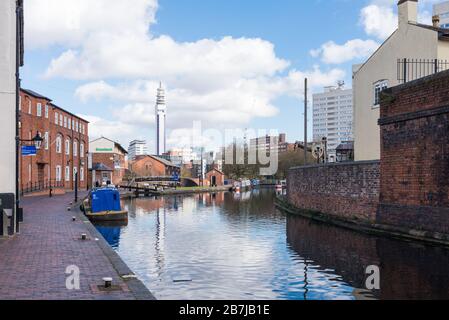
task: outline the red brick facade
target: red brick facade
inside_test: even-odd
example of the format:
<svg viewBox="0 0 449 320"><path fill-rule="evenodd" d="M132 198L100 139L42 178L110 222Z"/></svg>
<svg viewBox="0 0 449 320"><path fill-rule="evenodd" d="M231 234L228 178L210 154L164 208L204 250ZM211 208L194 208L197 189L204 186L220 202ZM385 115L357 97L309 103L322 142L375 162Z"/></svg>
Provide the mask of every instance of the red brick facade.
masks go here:
<svg viewBox="0 0 449 320"><path fill-rule="evenodd" d="M124 153L120 154L116 153L93 153L92 156L92 164L101 163L112 169L112 184L117 185L123 184L122 183L127 171L126 164L127 166L125 159L126 157ZM95 180L92 180L91 174L89 177L89 181L97 181L101 184L103 182L103 178L100 172L96 172ZM116 164L119 163L119 168L116 169Z"/></svg>
<svg viewBox="0 0 449 320"><path fill-rule="evenodd" d="M181 169L173 165L167 165L167 162L161 159L151 156L138 156L136 160L130 163L129 166L131 173L136 175L139 177L169 177L176 173L180 176Z"/></svg>
<svg viewBox="0 0 449 320"><path fill-rule="evenodd" d="M220 171L216 169L214 169L210 171L205 175L205 181L208 186L224 186L225 178L225 174Z"/></svg>
<svg viewBox="0 0 449 320"><path fill-rule="evenodd" d="M379 223L440 232L449 234L449 72L443 72L410 83L389 89L385 91L381 107L381 118L379 122L381 126L381 191L380 198L381 206L378 219Z"/></svg>
<svg viewBox="0 0 449 320"><path fill-rule="evenodd" d="M44 140L42 147L34 157L20 155L20 183L22 191L26 192L32 189L41 189L53 184L67 189L74 189L74 173L78 172L79 188L86 188L88 183L87 176L88 172L87 155L89 145L88 132L88 122L66 111L52 103L50 99L28 90L21 90L20 95L20 140L31 140L39 132Z"/></svg>

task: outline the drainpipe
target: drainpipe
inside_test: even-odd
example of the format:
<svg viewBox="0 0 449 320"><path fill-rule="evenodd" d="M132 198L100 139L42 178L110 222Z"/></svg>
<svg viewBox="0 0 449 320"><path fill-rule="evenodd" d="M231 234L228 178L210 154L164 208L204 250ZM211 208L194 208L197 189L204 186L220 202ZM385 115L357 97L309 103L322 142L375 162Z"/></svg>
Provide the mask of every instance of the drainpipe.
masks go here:
<svg viewBox="0 0 449 320"><path fill-rule="evenodd" d="M21 0L17 0L16 3L16 72L16 128L15 126L16 134L16 198L15 214L12 216L11 227L14 231L16 225L17 215L20 211L20 191L19 182L20 180L19 171L20 155L19 157L20 147L20 139L19 124L20 118L19 103L19 99L21 83L20 75L21 55L21 18L23 13L22 2Z"/></svg>

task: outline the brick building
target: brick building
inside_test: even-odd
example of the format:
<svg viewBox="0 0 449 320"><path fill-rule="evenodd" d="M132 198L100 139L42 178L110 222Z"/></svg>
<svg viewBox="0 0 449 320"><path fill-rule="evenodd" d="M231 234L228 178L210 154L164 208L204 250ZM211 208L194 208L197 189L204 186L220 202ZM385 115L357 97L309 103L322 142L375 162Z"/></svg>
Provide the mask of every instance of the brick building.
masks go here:
<svg viewBox="0 0 449 320"><path fill-rule="evenodd" d="M20 117L20 140L31 140L38 132L44 140L41 148L35 156L20 156L20 182L22 193L41 191L52 186L67 189L75 189L75 174L78 173L78 188L87 188L87 153L89 145L88 132L88 121L81 118L55 105L51 99L30 90L21 89L19 101Z"/></svg>
<svg viewBox="0 0 449 320"><path fill-rule="evenodd" d="M155 156L150 156L141 156L137 157L135 161L131 162L129 168L132 173L138 177L169 177L175 174L179 176L181 175L181 167L177 166L171 162L162 158Z"/></svg>
<svg viewBox="0 0 449 320"><path fill-rule="evenodd" d="M224 186L225 180L225 174L219 170L215 168L214 167L211 171L207 172L205 176L206 178L206 185L211 186Z"/></svg>
<svg viewBox="0 0 449 320"><path fill-rule="evenodd" d="M127 158L128 152L118 143L102 136L101 138L91 141L89 147L89 155L91 158L92 164L92 168L90 168L89 176L89 180L94 186L97 181L100 185L104 182L110 181L115 185L121 184L128 169ZM97 168L103 168L108 170L94 170Z"/></svg>

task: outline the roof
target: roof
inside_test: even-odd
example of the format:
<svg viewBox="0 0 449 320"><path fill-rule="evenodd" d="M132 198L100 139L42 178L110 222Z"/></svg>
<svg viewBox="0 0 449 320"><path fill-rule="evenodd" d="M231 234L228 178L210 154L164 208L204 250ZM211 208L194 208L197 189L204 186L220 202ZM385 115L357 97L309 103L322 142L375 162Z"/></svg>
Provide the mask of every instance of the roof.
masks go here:
<svg viewBox="0 0 449 320"><path fill-rule="evenodd" d="M214 171L215 171L222 175L225 175L223 172L215 168L214 168L210 170L205 174L208 174Z"/></svg>
<svg viewBox="0 0 449 320"><path fill-rule="evenodd" d="M122 145L117 142L110 139L102 136L102 137L95 139L89 142L92 143L101 139L104 139L109 141L115 144L116 147L121 150L124 154L128 154L128 152Z"/></svg>
<svg viewBox="0 0 449 320"><path fill-rule="evenodd" d="M444 41L449 41L449 29L447 29L419 23L415 23L409 22L409 24L415 26L433 31L438 32L439 40ZM377 54L380 50L393 36L399 29L396 29L379 47L364 63L360 65L360 66L356 72L354 72L354 75L358 73L371 59L371 58Z"/></svg>
<svg viewBox="0 0 449 320"><path fill-rule="evenodd" d="M91 170L94 171L92 170L99 171L105 171L110 172L115 171L104 164L102 163L96 163L94 164L93 165L93 166Z"/></svg>
<svg viewBox="0 0 449 320"><path fill-rule="evenodd" d="M90 122L86 120L64 109L52 103L52 99L51 99L36 92L32 90L28 89L21 88L20 90L26 94L38 99L43 99L49 101L51 106L54 108L58 109L70 115L83 121L87 123L89 123Z"/></svg>
<svg viewBox="0 0 449 320"><path fill-rule="evenodd" d="M53 101L51 99L36 92L32 90L21 88L21 92L22 91L27 94L39 99L44 99L49 101Z"/></svg>
<svg viewBox="0 0 449 320"><path fill-rule="evenodd" d="M172 162L162 158L158 156L152 155L143 155L136 157L135 162L137 162L143 159L150 158L155 160L161 163L166 166L180 168L180 167L176 165Z"/></svg>
<svg viewBox="0 0 449 320"><path fill-rule="evenodd" d="M160 157L151 155L148 157L150 157L158 161L167 166L174 167L179 167L176 165L172 162Z"/></svg>

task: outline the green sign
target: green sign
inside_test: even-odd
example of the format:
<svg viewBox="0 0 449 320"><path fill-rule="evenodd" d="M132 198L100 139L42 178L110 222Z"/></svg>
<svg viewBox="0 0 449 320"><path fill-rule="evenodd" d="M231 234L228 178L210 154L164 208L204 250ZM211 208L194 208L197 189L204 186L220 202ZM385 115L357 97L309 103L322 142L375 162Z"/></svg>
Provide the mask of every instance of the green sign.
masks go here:
<svg viewBox="0 0 449 320"><path fill-rule="evenodd" d="M96 148L96 151L99 152L111 152L114 150L111 148Z"/></svg>

